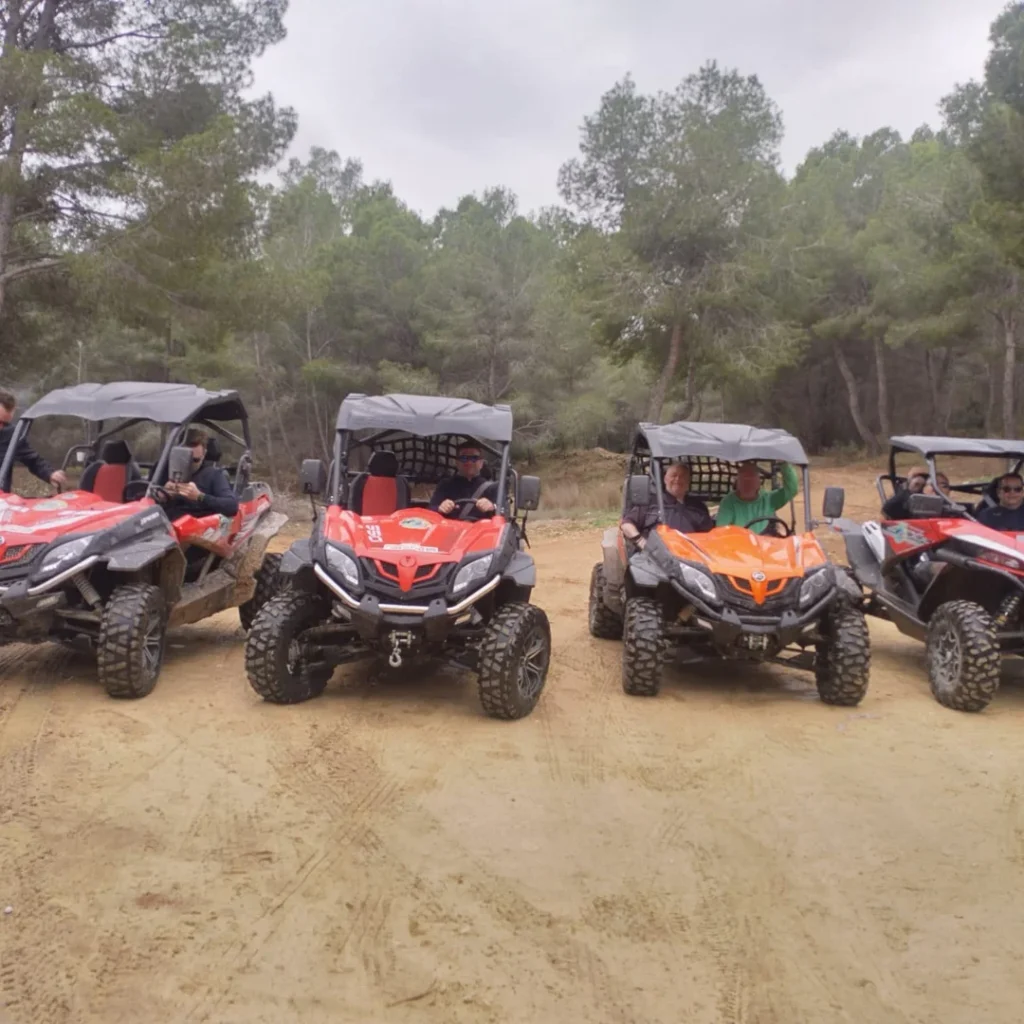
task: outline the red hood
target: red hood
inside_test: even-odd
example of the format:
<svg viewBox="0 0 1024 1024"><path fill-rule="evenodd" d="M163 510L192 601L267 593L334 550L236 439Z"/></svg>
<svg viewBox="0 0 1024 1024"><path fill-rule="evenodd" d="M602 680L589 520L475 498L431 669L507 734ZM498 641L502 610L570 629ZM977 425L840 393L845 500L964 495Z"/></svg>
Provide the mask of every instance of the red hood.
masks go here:
<svg viewBox="0 0 1024 1024"><path fill-rule="evenodd" d="M63 535L94 532L112 527L151 504L151 501L122 504L106 502L91 492L73 491L49 498L22 498L13 494L0 494L0 559L7 549L31 544L50 543Z"/></svg>
<svg viewBox="0 0 1024 1024"><path fill-rule="evenodd" d="M416 565L461 561L469 553L490 551L498 547L506 521L501 516L475 521L463 521L446 518L431 510L405 509L388 516L361 516L334 506L327 510L324 525L326 539L351 547L358 556L396 563L413 558Z"/></svg>

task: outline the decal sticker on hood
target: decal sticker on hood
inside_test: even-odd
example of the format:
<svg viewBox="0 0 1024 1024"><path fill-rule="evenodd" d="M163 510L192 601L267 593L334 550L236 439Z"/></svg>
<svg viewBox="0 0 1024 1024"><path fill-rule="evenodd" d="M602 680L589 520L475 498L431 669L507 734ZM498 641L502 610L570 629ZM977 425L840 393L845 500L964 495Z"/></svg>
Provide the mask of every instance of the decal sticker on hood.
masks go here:
<svg viewBox="0 0 1024 1024"><path fill-rule="evenodd" d="M427 529L431 527L431 522L419 517L410 517L400 520L400 525L407 529Z"/></svg>
<svg viewBox="0 0 1024 1024"><path fill-rule="evenodd" d="M922 546L928 543L927 534L903 521L890 526L883 527L883 531L896 542L902 544L909 544L913 546Z"/></svg>
<svg viewBox="0 0 1024 1024"><path fill-rule="evenodd" d="M384 550L395 550L418 551L428 553L438 553L440 548L422 545L417 543L404 542L402 543L390 543L382 545Z"/></svg>

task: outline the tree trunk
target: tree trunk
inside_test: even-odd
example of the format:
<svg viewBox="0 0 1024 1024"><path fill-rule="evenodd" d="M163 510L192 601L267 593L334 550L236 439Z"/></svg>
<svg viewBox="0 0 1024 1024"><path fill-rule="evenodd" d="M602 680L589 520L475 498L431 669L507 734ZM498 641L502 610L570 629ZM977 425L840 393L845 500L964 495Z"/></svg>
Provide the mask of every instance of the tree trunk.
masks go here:
<svg viewBox="0 0 1024 1024"><path fill-rule="evenodd" d="M868 429L863 417L860 405L858 384L852 371L840 346L836 344L834 351L836 364L847 388L849 410L855 426L869 453L873 455L877 454L878 448L877 438Z"/></svg>
<svg viewBox="0 0 1024 1024"><path fill-rule="evenodd" d="M16 212L16 191L22 179L23 164L29 141L25 114L27 109L30 119L38 104L38 94L25 97L13 96L9 103L9 143L6 152L0 160L0 180L7 191L0 193L0 315L2 315L7 293L7 282L24 271L24 267L11 269L10 262ZM40 16L40 25L32 47L37 51L52 48L58 0L44 0ZM17 35L22 15L20 9L12 8L8 13L2 56L6 62L17 45Z"/></svg>
<svg viewBox="0 0 1024 1024"><path fill-rule="evenodd" d="M931 404L931 415L923 432L948 434L951 412L951 389L946 386L951 360L951 351L948 347L940 349L926 349L924 353L925 372L928 381Z"/></svg>
<svg viewBox="0 0 1024 1024"><path fill-rule="evenodd" d="M1015 437L1015 387L1016 365L1016 316L1014 312L1003 317L1004 352L1002 391L1003 437L1008 439Z"/></svg>
<svg viewBox="0 0 1024 1024"><path fill-rule="evenodd" d="M994 437L998 431L996 424L996 412L998 408L998 396L999 386L998 382L999 370L995 362L987 363L988 388L988 399L985 410L984 421L984 432L987 437Z"/></svg>
<svg viewBox="0 0 1024 1024"><path fill-rule="evenodd" d="M877 382L877 393L878 419L881 437L886 439L891 436L891 430L889 412L887 371L885 363L885 346L882 338L875 338L874 343L874 354Z"/></svg>
<svg viewBox="0 0 1024 1024"><path fill-rule="evenodd" d="M683 331L681 320L677 320L672 329L668 354L661 374L652 394L648 410L648 421L652 423L658 423L660 419L670 384L676 373L678 366L682 347Z"/></svg>

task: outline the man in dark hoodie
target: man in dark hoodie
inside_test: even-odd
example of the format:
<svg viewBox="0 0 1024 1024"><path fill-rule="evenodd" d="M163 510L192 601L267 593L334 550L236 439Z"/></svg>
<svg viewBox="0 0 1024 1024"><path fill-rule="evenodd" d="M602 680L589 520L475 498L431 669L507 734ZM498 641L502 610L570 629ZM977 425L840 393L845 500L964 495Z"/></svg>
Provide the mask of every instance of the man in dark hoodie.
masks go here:
<svg viewBox="0 0 1024 1024"><path fill-rule="evenodd" d="M164 485L166 491L172 495L172 500L165 504L165 512L172 521L185 515L202 516L216 513L231 518L237 514L239 503L232 489L226 471L212 464L204 464L210 437L205 431L192 427L187 432L184 445L192 449L192 475L188 481L178 483L170 481Z"/></svg>
<svg viewBox="0 0 1024 1024"><path fill-rule="evenodd" d="M54 470L50 465L24 438L18 445L15 455L15 460L23 465L36 477L55 486L66 483L66 477L62 470ZM0 463L1 465L8 451L14 431L15 412L17 403L16 396L7 389L0 388Z"/></svg>

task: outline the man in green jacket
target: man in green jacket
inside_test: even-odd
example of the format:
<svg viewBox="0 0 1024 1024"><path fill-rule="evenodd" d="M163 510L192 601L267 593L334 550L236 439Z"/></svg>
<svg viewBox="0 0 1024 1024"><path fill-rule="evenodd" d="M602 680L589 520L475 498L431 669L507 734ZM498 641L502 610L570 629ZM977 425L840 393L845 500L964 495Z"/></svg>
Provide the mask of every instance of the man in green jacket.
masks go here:
<svg viewBox="0 0 1024 1024"><path fill-rule="evenodd" d="M799 493L799 477L795 467L785 462L782 467L783 486L772 490L762 489L760 471L755 461L741 463L737 472L733 490L722 499L716 518L715 527L734 525L744 527L756 519L773 516ZM763 521L752 527L752 531L761 534L767 528L769 522Z"/></svg>

